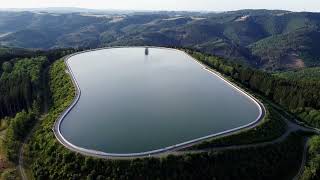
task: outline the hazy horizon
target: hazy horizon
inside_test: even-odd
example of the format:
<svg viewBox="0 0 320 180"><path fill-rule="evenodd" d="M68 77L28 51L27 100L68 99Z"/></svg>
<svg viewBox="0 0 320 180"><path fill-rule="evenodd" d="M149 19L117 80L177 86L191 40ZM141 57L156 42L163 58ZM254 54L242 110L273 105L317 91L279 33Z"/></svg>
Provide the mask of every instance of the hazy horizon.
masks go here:
<svg viewBox="0 0 320 180"><path fill-rule="evenodd" d="M119 10L142 11L229 11L245 9L260 9L277 10L300 11L320 12L320 1L312 0L284 0L280 1L272 0L262 2L253 0L240 0L236 2L229 0L222 1L216 0L200 0L196 1L174 0L151 1L147 0L137 0L133 1L125 0L93 0L89 1L83 0L71 0L67 1L61 0L12 0L10 1L1 2L1 9L17 9L50 8L80 8L100 10Z"/></svg>

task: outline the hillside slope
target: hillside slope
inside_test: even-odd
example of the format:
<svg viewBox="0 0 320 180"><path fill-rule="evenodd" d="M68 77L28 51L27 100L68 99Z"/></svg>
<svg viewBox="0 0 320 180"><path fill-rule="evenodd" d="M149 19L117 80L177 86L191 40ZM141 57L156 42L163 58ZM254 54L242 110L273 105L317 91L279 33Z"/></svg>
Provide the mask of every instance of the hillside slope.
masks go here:
<svg viewBox="0 0 320 180"><path fill-rule="evenodd" d="M294 69L299 67L319 65L319 58L320 46L313 40L319 38L320 13L256 10L243 10L237 11L217 13L159 12L129 13L116 13L96 14L79 12L75 13L15 12L0 12L0 45L28 48L45 49L73 47L78 48L92 48L104 46L127 45L144 45L188 47L195 48L207 53L220 56L235 61L268 70Z"/></svg>
<svg viewBox="0 0 320 180"><path fill-rule="evenodd" d="M253 55L259 56L266 66L266 68L272 68L276 67L281 68L302 68L306 66L310 66L319 65L320 61L320 50L319 52L320 42L316 40L320 38L320 32L318 28L304 28L298 30L283 34L272 36L259 41L249 46L252 51Z"/></svg>
<svg viewBox="0 0 320 180"><path fill-rule="evenodd" d="M320 77L320 67L314 67L312 68L306 68L298 70L293 71L289 71L285 72L277 73L275 75L280 77L292 80L296 80L311 81L319 81Z"/></svg>

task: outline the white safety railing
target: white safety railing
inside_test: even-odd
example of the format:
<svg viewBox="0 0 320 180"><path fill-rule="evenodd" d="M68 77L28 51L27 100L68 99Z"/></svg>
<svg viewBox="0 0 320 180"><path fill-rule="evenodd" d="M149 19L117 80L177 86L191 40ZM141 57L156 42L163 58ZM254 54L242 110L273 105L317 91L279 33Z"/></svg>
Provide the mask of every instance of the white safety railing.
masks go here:
<svg viewBox="0 0 320 180"><path fill-rule="evenodd" d="M221 75L217 72L212 70L208 67L197 60L186 52L176 49L168 48L164 47L144 46L142 47L165 49L172 50L184 53L188 56L198 64L203 67L203 69L216 76L227 83L231 87L240 93L247 97L256 104L259 110L259 115L255 120L248 124L235 128L206 136L170 146L160 149L149 151L137 153L126 153L122 154L116 153L109 153L85 148L77 146L65 139L60 130L60 126L64 119L67 115L75 106L79 100L81 95L81 90L73 73L68 61L73 56L84 53L94 51L117 48L132 48L130 47L119 46L115 47L110 47L93 49L75 53L64 57L64 61L67 66L69 72L73 83L76 89L76 96L73 101L71 105L62 113L56 121L54 125L53 130L55 136L59 142L67 148L82 154L103 158L120 157L139 157L144 156L146 157L167 152L181 149L189 147L195 144L214 137L230 134L247 128L252 128L256 126L260 120L262 120L265 114L265 108L261 102L251 95L238 87L226 79Z"/></svg>

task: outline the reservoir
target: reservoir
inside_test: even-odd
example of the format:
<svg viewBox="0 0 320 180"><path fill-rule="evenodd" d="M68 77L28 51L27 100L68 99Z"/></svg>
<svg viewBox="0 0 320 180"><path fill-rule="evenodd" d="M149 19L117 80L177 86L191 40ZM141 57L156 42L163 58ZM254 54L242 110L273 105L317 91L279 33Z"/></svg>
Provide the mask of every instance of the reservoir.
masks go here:
<svg viewBox="0 0 320 180"><path fill-rule="evenodd" d="M109 153L122 154L147 152L160 149L212 135L247 125L256 121L261 117L261 108L253 99L238 90L220 77L207 70L184 52L172 49L158 48L148 48L148 54L145 53L145 47L133 47L131 48L120 48L102 49L78 54L68 58L66 62L72 72L71 74L76 81L81 91L80 99L66 116L62 120L59 127L63 138L71 144L81 148Z"/></svg>

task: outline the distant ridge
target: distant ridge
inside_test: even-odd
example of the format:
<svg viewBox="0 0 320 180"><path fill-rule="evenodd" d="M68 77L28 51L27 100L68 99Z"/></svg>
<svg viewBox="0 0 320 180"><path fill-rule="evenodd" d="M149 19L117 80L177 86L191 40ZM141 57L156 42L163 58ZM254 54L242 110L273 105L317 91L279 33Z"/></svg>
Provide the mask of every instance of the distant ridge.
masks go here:
<svg viewBox="0 0 320 180"><path fill-rule="evenodd" d="M6 11L21 12L25 11L34 12L39 12L58 13L108 13L115 14L132 13L136 11L125 10L121 10L103 9L89 9L85 8L69 7L49 7L47 8L0 8L0 11Z"/></svg>
<svg viewBox="0 0 320 180"><path fill-rule="evenodd" d="M270 71L279 70L293 69L320 65L320 43L314 39L320 39L320 13L283 11L279 10L243 10L218 13L214 12L158 11L145 12L96 10L77 8L43 8L36 9L32 12L20 11L0 11L0 45L5 46L26 48L43 49L66 48L70 47L77 48L93 48L105 46L163 46L192 48L236 62Z"/></svg>

